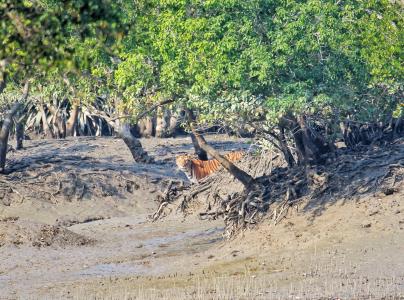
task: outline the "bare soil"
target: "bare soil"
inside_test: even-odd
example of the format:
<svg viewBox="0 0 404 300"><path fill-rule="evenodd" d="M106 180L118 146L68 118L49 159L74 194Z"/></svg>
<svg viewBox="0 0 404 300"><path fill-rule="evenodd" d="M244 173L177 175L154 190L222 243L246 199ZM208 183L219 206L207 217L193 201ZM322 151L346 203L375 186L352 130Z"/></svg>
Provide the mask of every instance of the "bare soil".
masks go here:
<svg viewBox="0 0 404 300"><path fill-rule="evenodd" d="M27 141L24 150L9 153L8 168L11 173L0 177L0 299L236 299L321 299L330 298L353 299L382 298L397 299L404 298L404 191L401 173L394 177L394 189L386 193L379 189L360 192L348 189L349 181L340 178L342 192L338 198L323 197L317 203L308 197L290 209L279 224L275 226L272 218L265 219L254 229L244 231L229 241L223 239L224 225L222 219L203 221L198 218L198 213L206 210L209 201L201 197L191 203L186 216L177 210L177 203L169 204L165 218L151 222L150 217L158 209L157 195L170 180L187 180L184 175L175 170L175 154L192 151L189 138L163 139L143 139L142 144L157 160L156 164L133 164L129 151L121 140L112 138L76 138L64 140ZM221 151L248 148L247 140L210 135L207 139ZM224 189L237 189L237 184L222 171ZM361 183L367 172L376 172L371 166L367 169L358 169L354 179ZM398 163L395 158L391 161L381 155L379 159L389 164ZM396 153L404 153L404 146L397 145ZM263 164L260 168L262 172L273 167ZM350 159L359 165L360 157Z"/></svg>

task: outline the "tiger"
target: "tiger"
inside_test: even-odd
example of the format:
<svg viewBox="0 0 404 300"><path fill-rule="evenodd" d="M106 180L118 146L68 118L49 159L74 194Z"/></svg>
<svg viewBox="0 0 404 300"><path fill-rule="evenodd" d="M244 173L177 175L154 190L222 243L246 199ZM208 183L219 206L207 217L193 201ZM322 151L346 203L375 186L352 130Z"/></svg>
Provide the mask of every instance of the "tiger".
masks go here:
<svg viewBox="0 0 404 300"><path fill-rule="evenodd" d="M221 165L216 159L212 159L205 161L198 159L196 159L194 155L188 154L176 156L176 164L179 170L185 173L188 179L193 183L198 183L204 178L210 175L220 169ZM225 156L229 161L234 162L238 161L245 155L245 151L234 151L226 154Z"/></svg>

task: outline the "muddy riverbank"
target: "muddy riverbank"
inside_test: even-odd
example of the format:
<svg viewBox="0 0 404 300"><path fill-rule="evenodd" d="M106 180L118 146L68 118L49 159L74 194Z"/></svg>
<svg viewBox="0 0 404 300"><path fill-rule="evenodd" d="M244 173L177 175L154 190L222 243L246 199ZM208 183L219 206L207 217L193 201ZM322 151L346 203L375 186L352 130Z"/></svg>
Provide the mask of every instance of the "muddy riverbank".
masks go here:
<svg viewBox="0 0 404 300"><path fill-rule="evenodd" d="M170 179L187 180L175 169L174 158L176 154L192 151L188 138L142 140L143 145L158 161L152 165L134 164L123 142L112 138L80 138L64 140L44 141L27 141L25 150L11 153L8 167L15 171L1 178L0 215L0 299L157 299L250 299L359 298L404 298L404 226L404 191L399 181L396 192L390 195L376 194L350 199L336 199L329 205L323 204L321 212L302 208L294 210L277 226L266 220L253 231L247 231L228 241L222 240L223 220L201 221L196 214L185 215L174 211L158 222L151 222L149 216L157 209L156 194L160 183ZM249 147L245 140L210 135L208 139L223 151Z"/></svg>

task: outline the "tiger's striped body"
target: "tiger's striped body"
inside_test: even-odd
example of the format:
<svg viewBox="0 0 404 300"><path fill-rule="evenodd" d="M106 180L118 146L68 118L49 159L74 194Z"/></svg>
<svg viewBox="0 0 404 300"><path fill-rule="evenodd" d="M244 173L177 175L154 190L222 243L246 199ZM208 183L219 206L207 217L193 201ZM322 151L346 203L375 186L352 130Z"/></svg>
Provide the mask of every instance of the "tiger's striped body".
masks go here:
<svg viewBox="0 0 404 300"><path fill-rule="evenodd" d="M220 163L216 159L212 159L205 161L197 159L192 155L187 154L181 155L176 157L176 163L178 168L185 173L189 180L194 183L198 183L202 179L210 175L220 169L221 167ZM232 162L240 160L244 156L245 152L241 151L235 151L226 154L225 157Z"/></svg>

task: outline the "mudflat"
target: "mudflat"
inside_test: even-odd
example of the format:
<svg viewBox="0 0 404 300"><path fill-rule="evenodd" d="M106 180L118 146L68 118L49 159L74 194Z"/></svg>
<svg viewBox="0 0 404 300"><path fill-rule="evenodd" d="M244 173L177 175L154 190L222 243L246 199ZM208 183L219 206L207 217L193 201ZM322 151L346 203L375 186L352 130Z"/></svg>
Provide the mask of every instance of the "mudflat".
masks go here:
<svg viewBox="0 0 404 300"><path fill-rule="evenodd" d="M152 222L150 217L158 207L156 199L161 183L172 179L186 181L186 177L175 169L175 155L192 151L190 140L185 138L141 139L144 148L157 159L155 164L135 164L123 142L113 138L73 138L65 140L49 140L27 141L25 150L9 153L8 169L14 171L0 179L0 299L254 299L259 299L382 298L401 299L404 295L404 192L402 179L395 180L395 193L368 193L323 203L320 210L308 207L304 201L289 211L286 217L276 225L270 219L264 220L252 230L247 229L229 240L223 238L224 227L223 220L200 220L198 213L183 214L174 203L165 217ZM213 134L207 138L220 152L250 147L245 140Z"/></svg>

